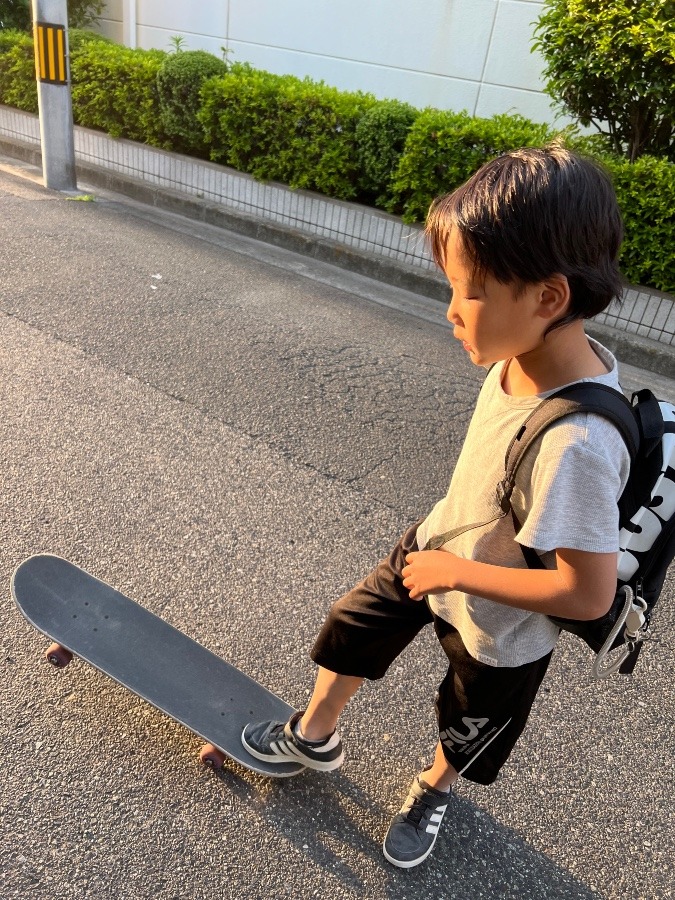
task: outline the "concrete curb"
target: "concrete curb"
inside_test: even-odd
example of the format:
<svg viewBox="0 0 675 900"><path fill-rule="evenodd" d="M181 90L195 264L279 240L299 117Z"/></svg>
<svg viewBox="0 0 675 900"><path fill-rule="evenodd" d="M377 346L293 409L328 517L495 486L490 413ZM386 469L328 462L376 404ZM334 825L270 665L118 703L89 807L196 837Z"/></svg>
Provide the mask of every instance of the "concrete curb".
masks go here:
<svg viewBox="0 0 675 900"><path fill-rule="evenodd" d="M397 261L375 256L324 237L309 234L284 225L264 221L246 212L234 210L212 202L185 195L167 188L148 185L142 180L78 163L77 170L83 181L109 191L122 194L140 202L171 212L191 218L325 262L397 287L446 302L448 295L448 286L444 278L436 272L427 272Z"/></svg>
<svg viewBox="0 0 675 900"><path fill-rule="evenodd" d="M376 256L323 237L310 235L287 226L264 221L246 212L238 211L163 187L156 187L136 178L78 162L76 166L78 179L97 188L121 194L142 203L218 227L301 254L387 284L443 302L448 301L448 285L440 273L422 270L391 259ZM672 348L657 341L594 322L587 322L587 332L604 343L622 362L675 379L675 354ZM0 151L10 156L41 167L41 153L39 148L25 142L0 136Z"/></svg>

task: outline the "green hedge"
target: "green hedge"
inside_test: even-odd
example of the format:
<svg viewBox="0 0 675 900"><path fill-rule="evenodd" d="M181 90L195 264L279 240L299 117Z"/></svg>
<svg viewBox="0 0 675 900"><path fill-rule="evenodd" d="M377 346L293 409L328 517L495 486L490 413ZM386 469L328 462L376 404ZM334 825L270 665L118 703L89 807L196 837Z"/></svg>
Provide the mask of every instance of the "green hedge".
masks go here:
<svg viewBox="0 0 675 900"><path fill-rule="evenodd" d="M202 109L198 114L211 150L211 158L248 173L261 180L277 180L296 188L312 189L340 199L351 199L357 196L360 170L355 136L358 123L365 112L375 104L375 99L367 94L342 92L319 82L288 76L280 76L236 64L226 76L209 80L202 89Z"/></svg>
<svg viewBox="0 0 675 900"><path fill-rule="evenodd" d="M433 199L463 183L483 162L508 149L543 144L553 136L549 128L517 116L500 115L489 119L472 118L468 114L428 109L420 111L397 101L378 101L369 94L344 92L309 79L275 75L240 64L223 71L223 62L200 51L169 54L159 51L130 50L86 32L70 32L74 121L107 133L171 149L194 152L248 173L261 180L277 180L296 188L312 189L333 197L375 204L412 222L422 222ZM628 281L675 293L675 164L660 158L643 157L634 163L612 155L601 138L571 139L571 145L599 157L612 173L625 222L626 237L620 261ZM31 36L18 32L0 31L0 102L31 112L38 110Z"/></svg>
<svg viewBox="0 0 675 900"><path fill-rule="evenodd" d="M70 28L68 32L68 43L70 53L77 52L84 46L92 43L96 44L105 43L116 46L111 40L103 35L80 28Z"/></svg>
<svg viewBox="0 0 675 900"><path fill-rule="evenodd" d="M28 112L38 114L38 103L33 38L24 32L6 30L0 32L0 103Z"/></svg>
<svg viewBox="0 0 675 900"><path fill-rule="evenodd" d="M662 158L644 156L633 162L606 157L602 160L611 173L624 219L625 235L621 253L621 269L630 283L648 285L667 292L675 292L675 165Z"/></svg>
<svg viewBox="0 0 675 900"><path fill-rule="evenodd" d="M463 112L459 113L427 109L416 119L409 132L404 151L393 179L386 206L389 211L402 214L405 221L411 222L424 221L432 199L463 184L483 163L505 151L519 147L541 145L551 138L551 132L547 126L535 124L520 116L499 115L489 119L474 118Z"/></svg>
<svg viewBox="0 0 675 900"><path fill-rule="evenodd" d="M168 146L162 123L157 86L157 74L167 54L157 50L134 50L100 40L81 41L70 50L71 64L73 116L76 124L104 131L114 137L121 137L163 147Z"/></svg>
<svg viewBox="0 0 675 900"><path fill-rule="evenodd" d="M166 56L157 72L157 89L164 133L175 151L208 159L209 150L202 127L197 118L201 105L200 91L206 80L227 73L228 67L224 61L205 51L181 51Z"/></svg>
<svg viewBox="0 0 675 900"><path fill-rule="evenodd" d="M361 117L357 125L355 136L361 176L360 186L368 198L372 198L373 204L384 208L388 201L393 176L397 170L411 127L421 112L409 104L394 100L384 100L376 103Z"/></svg>

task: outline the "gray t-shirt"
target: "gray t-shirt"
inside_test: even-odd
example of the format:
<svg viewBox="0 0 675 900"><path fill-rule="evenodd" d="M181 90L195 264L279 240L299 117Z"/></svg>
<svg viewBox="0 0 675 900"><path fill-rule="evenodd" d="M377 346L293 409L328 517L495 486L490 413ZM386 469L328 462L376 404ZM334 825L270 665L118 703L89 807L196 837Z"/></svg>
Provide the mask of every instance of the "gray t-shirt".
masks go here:
<svg viewBox="0 0 675 900"><path fill-rule="evenodd" d="M547 568L555 568L555 549L566 548L599 553L619 552L618 500L628 479L630 457L619 431L602 416L584 413L566 417L547 429L530 450L519 469L511 504L522 527L516 536L511 515L455 538L444 547L459 556L506 567L527 568L517 541L539 551ZM524 420L545 395L516 398L505 393L501 385L504 362L492 367L482 388L448 492L418 529L417 544L423 549L429 539L468 524L485 521L499 514L495 493L497 484L503 479L506 448ZM545 615L507 606L457 590L428 597L432 611L458 629L470 655L492 666L513 667L537 660L553 649L560 631ZM606 348L591 339L595 351L610 371L605 375L588 379L620 390L616 360Z"/></svg>

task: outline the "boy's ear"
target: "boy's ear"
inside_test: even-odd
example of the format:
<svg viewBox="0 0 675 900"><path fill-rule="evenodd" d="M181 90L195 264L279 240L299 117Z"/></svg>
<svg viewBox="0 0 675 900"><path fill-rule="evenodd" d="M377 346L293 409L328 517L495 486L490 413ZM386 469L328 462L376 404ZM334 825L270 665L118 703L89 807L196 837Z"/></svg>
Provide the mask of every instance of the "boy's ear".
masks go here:
<svg viewBox="0 0 675 900"><path fill-rule="evenodd" d="M571 292L567 277L561 274L554 274L541 283L539 297L538 315L548 320L560 318L567 313L571 300Z"/></svg>

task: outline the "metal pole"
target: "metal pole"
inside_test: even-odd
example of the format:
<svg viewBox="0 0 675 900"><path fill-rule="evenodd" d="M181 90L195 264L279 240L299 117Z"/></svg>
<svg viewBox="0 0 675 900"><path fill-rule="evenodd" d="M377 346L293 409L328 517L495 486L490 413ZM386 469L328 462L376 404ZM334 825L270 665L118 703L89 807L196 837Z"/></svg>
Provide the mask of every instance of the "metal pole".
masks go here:
<svg viewBox="0 0 675 900"><path fill-rule="evenodd" d="M124 0L123 7L123 39L126 46L132 49L137 48L137 0Z"/></svg>
<svg viewBox="0 0 675 900"><path fill-rule="evenodd" d="M63 191L77 191L75 163L73 121L70 84L67 17L67 0L32 0L37 83L44 183L47 188Z"/></svg>

